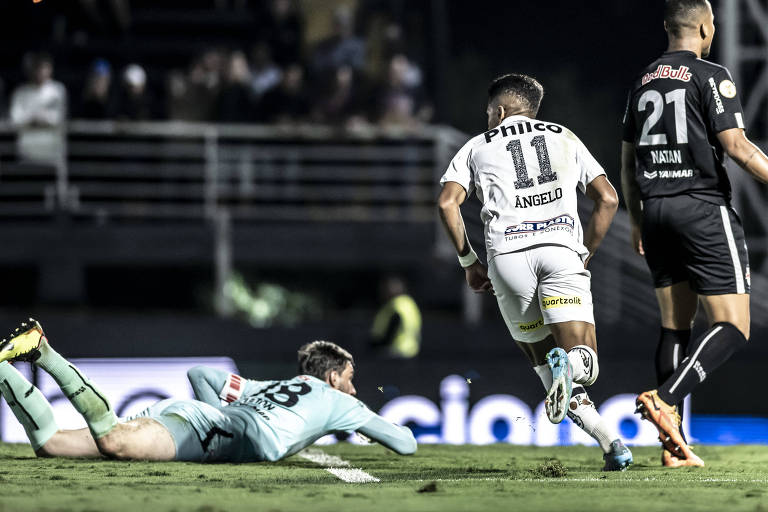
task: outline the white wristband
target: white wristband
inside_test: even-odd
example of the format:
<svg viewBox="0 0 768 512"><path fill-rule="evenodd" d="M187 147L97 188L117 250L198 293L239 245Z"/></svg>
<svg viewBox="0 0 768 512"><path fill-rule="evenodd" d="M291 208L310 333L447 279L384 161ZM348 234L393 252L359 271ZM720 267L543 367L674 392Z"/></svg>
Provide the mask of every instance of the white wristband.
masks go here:
<svg viewBox="0 0 768 512"><path fill-rule="evenodd" d="M461 266L464 268L468 267L475 263L479 258L470 245L470 249L467 254L463 256L459 255L458 258Z"/></svg>

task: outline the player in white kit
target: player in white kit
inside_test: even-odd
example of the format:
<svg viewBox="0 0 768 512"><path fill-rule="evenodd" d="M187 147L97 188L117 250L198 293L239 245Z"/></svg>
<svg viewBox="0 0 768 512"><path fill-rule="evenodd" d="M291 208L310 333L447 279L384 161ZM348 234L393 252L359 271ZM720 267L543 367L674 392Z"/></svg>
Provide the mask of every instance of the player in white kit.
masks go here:
<svg viewBox="0 0 768 512"><path fill-rule="evenodd" d="M550 422L559 423L566 415L599 443L604 452L605 470L624 470L632 463L632 454L602 420L584 388L594 383L598 375L598 364L588 262L607 232L618 205L618 198L603 169L574 134L561 125L536 119L544 89L534 78L510 73L491 82L487 112L489 130L473 138L459 150L440 181L443 187L438 201L441 219L457 251L469 285L476 292L493 291L511 335L529 358L547 390L545 406ZM484 223L488 268L481 263L469 243L459 207L474 190L483 205L481 216ZM584 236L577 212L577 187L596 203Z"/></svg>

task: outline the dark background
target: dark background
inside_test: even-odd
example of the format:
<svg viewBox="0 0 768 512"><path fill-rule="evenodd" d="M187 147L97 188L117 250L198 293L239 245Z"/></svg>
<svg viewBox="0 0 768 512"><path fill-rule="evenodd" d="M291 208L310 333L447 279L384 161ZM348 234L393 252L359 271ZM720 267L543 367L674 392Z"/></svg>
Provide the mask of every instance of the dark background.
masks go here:
<svg viewBox="0 0 768 512"><path fill-rule="evenodd" d="M436 259L432 253L434 233L402 227L401 247L386 246L380 259L362 251L341 262L314 260L311 247L263 238L264 250L295 255L282 259L241 258L236 265L249 280L274 282L316 297L322 305L322 316L295 327L253 328L240 318L217 319L211 305L212 272L210 262L195 260L118 262L91 260L84 270L83 292L64 300L49 300L40 292L44 279L65 279L78 254L68 258L61 252L87 238L86 250L99 252L98 240L113 246L140 238L141 227L110 226L87 232L65 216L41 224L2 219L0 229L6 240L25 244L27 256L1 264L0 325L11 326L30 313L41 319L53 342L72 357L218 355L232 356L245 374L264 378L284 376L292 371L295 347L311 339L332 339L358 353L360 396L375 406L385 400L374 389L385 384L401 393L436 397L439 380L450 372L474 377L479 396L494 392L511 392L533 403L539 399L540 385L508 335L493 301L485 300L483 322L466 326L461 319L462 274L455 262ZM434 121L473 134L486 129L485 104L487 83L500 73L521 72L536 76L547 90L539 117L567 125L586 143L617 185L619 181L620 124L627 87L636 72L666 48L661 0L571 2L402 0L360 2L360 15L382 8L406 28L408 54L424 69L426 92L434 107ZM139 60L147 67L151 87L162 91L162 74L170 66L185 67L195 53L211 44L236 47L258 36L258 21L251 12L234 32L213 27L208 31L150 24L125 32L90 28L76 2L16 0L0 4L0 73L7 93L22 80L20 61L25 51L45 49L55 57L57 78L75 92L94 57L108 56L115 67ZM658 328L658 314L637 319L627 310L615 321L602 321L600 308L596 311L601 354L601 378L594 390L596 400L621 392L636 392L653 385L652 363ZM378 278L393 271L405 276L425 315L423 351L416 362L378 361L367 349L368 328L377 304ZM694 403L696 412L768 415L768 405L742 392L749 385L760 386L766 349L762 342L768 331L756 327L750 347L702 386ZM202 9L208 2L155 2L135 0L130 5L150 19L153 11ZM623 289L621 293L653 301L649 278L644 288ZM327 245L344 253L348 247L330 237ZM595 260L599 273L604 265L621 266L621 261ZM174 226L167 226L169 239L184 235ZM302 234L301 227L286 223L285 230ZM44 268L39 263L42 256L55 263ZM89 36L82 41L74 35L83 29ZM719 50L717 37L712 55L717 61ZM634 258L627 247L624 257Z"/></svg>

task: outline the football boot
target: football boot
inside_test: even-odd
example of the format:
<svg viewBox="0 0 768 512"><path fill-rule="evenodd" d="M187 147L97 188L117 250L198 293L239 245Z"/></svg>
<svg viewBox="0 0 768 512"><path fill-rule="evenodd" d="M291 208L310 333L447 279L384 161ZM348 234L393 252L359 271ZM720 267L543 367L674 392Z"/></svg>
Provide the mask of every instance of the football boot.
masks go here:
<svg viewBox="0 0 768 512"><path fill-rule="evenodd" d="M553 423L558 424L564 419L568 411L568 407L572 393L572 379L573 371L570 362L566 353L563 349L557 347L548 352L545 359L552 372L552 385L549 390L545 402L545 408L548 419Z"/></svg>
<svg viewBox="0 0 768 512"><path fill-rule="evenodd" d="M38 322L31 318L27 321L23 322L7 337L0 342L0 362L5 361L13 362L16 361L22 361L33 362L38 359L40 355L39 348L41 344L45 339L42 327Z"/></svg>
<svg viewBox="0 0 768 512"><path fill-rule="evenodd" d="M603 454L604 463L603 471L625 471L633 462L633 457L631 452L623 443L620 439L615 439L610 445L610 452Z"/></svg>

